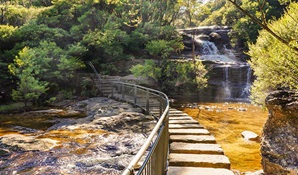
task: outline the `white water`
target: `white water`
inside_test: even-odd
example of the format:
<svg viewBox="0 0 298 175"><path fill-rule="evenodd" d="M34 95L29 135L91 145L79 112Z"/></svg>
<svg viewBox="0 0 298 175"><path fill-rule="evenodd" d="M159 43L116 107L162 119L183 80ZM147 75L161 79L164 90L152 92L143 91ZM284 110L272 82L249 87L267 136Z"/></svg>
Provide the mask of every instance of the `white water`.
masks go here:
<svg viewBox="0 0 298 175"><path fill-rule="evenodd" d="M222 85L223 87L223 98L227 99L231 98L231 90L229 84L229 67L227 66L225 67L224 68L224 76L223 80L224 80L222 84L224 85Z"/></svg>
<svg viewBox="0 0 298 175"><path fill-rule="evenodd" d="M214 43L209 41L200 40L199 38L195 38L196 42L197 42L201 44L201 51L199 56L199 59L203 60L214 61L218 63L222 63L223 75L221 86L221 93L220 98L223 99L228 99L230 100L235 99L239 100L244 99L248 100L248 96L250 95L251 81L251 75L252 73L251 69L247 63L236 61L236 57L233 52L233 51L228 49L224 46L220 54L220 52ZM232 75L234 78L238 76L241 82L237 82L235 85L235 82L231 83L230 78L230 70L234 72L233 73ZM244 70L246 75L242 78L241 71L242 71ZM239 73L235 75L235 69L240 71ZM243 84L243 78L246 78L246 82L245 79Z"/></svg>
<svg viewBox="0 0 298 175"><path fill-rule="evenodd" d="M241 97L243 98L247 98L250 94L251 86L251 79L252 71L250 67L248 65L247 69L246 78L246 84L242 91Z"/></svg>
<svg viewBox="0 0 298 175"><path fill-rule="evenodd" d="M209 41L201 40L196 38L196 41L201 44L201 55L199 55L199 59L204 60L221 62L230 63L235 63L235 57L231 50L229 50L225 46L223 52L226 54L220 54L218 49L214 43Z"/></svg>

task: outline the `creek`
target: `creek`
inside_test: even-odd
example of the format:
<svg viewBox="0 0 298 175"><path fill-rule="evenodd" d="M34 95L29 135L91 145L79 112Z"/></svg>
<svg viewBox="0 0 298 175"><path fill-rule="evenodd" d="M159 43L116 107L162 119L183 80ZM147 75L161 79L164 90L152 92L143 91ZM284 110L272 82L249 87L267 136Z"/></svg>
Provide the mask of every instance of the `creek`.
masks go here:
<svg viewBox="0 0 298 175"><path fill-rule="evenodd" d="M176 104L176 108L181 110L191 116L209 130L211 134L215 136L217 143L221 145L223 149L226 156L230 159L231 165L231 170L237 170L243 172L253 172L262 169L261 162L260 147L260 143L255 141L250 141L243 138L241 134L244 131L251 131L261 136L262 134L263 126L268 116L268 112L263 108L259 106L254 105L247 103L236 102L216 103L205 103L192 103Z"/></svg>
<svg viewBox="0 0 298 175"><path fill-rule="evenodd" d="M262 132L263 126L268 116L268 112L261 107L250 104L249 96L250 94L250 87L254 79L251 68L246 61L246 57L239 47L232 47L228 35L230 31L230 27L209 26L204 27L198 27L178 30L183 35L183 40L186 47L182 53L182 57L187 60L193 60L193 52L197 59L201 60L205 67L209 70L208 75L208 87L199 93L184 95L186 94L173 96L176 101L173 106L181 110L191 116L208 129L215 137L218 143L222 146L225 153L229 158L231 162L231 168L236 171L246 172L249 171L256 171L262 169L260 151L260 143L258 142L245 140L240 134L244 131L251 131L261 136Z"/></svg>
<svg viewBox="0 0 298 175"><path fill-rule="evenodd" d="M154 119L143 115L131 106L105 98L91 99L91 103L85 101L74 105L74 109L81 108L88 109L86 116L75 117L43 116L0 116L0 174L120 174L145 141L146 137L155 124ZM225 153L230 159L233 168L242 171L252 171L261 169L260 160L259 143L244 140L241 136L242 131L249 130L261 135L262 126L267 117L267 112L256 106L246 103L238 102L249 102L250 86L253 80L252 72L249 66L244 60L242 55L231 47L228 37L229 27L202 27L198 28L180 30L184 38L186 48L181 55L186 59L192 59L192 45L195 44L195 52L197 59L201 59L209 71L208 88L201 93L173 97L180 103L175 106L197 119L202 124L215 136L217 141L223 148Z"/></svg>
<svg viewBox="0 0 298 175"><path fill-rule="evenodd" d="M14 116L10 115L4 116L0 116L0 174L22 174L20 175L34 174L120 174L138 151L145 141L156 123L154 117L143 115L139 108L135 108L131 105L106 98L93 98L78 102L71 106L66 107L71 116L61 115L61 112L65 113L64 110L57 109L47 110L47 115L44 115L45 111L41 111ZM73 116L74 111L85 111L83 116Z"/></svg>

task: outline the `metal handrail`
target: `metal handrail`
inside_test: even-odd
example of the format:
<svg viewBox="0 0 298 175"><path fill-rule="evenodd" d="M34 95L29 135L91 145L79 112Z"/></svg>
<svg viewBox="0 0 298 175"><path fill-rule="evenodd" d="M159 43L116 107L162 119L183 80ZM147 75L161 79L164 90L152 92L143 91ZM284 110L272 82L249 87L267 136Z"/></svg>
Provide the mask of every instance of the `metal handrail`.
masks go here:
<svg viewBox="0 0 298 175"><path fill-rule="evenodd" d="M130 163L123 172L122 175L144 174L148 174L161 175L166 173L168 156L169 137L168 126L169 100L166 94L162 92L149 88L134 84L117 81L112 81L100 79L99 78L98 87L101 93L111 98L115 98L119 100L127 102L140 107L148 114L153 114L153 111L151 111L150 107L153 107L150 101L155 100L159 101L158 110L158 119L157 123L153 129L145 142L141 148ZM146 158L141 167L136 173L135 167L139 162L141 158L146 155ZM145 99L145 103L140 103Z"/></svg>

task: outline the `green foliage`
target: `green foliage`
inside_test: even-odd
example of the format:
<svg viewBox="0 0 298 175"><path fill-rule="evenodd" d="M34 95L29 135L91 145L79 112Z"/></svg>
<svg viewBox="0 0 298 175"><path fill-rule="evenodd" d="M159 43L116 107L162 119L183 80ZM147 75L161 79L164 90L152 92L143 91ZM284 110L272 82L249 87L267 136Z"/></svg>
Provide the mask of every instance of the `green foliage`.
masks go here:
<svg viewBox="0 0 298 175"><path fill-rule="evenodd" d="M20 49L26 46L31 47L37 47L42 40L46 40L48 42L54 42L60 46L62 47L68 44L70 44L69 41L70 40L68 32L60 28L50 28L47 26L42 24L40 25L34 22L30 22L29 24L24 25L17 30L16 31L14 35L14 37L18 38L21 42L17 43L16 46L17 49Z"/></svg>
<svg viewBox="0 0 298 175"><path fill-rule="evenodd" d="M25 103L19 102L18 103L14 103L6 105L1 105L0 108L0 112L1 114L5 113L9 113L19 111L25 107L24 104Z"/></svg>
<svg viewBox="0 0 298 175"><path fill-rule="evenodd" d="M151 60L146 60L144 65L139 64L132 67L131 72L136 76L140 76L151 79L160 86L160 89L169 91L170 90L176 91L182 88L186 91L193 91L193 89L200 89L206 86L207 81L206 76L207 71L201 62L191 63L193 62L181 62L165 61L161 62L161 65L156 62L157 61Z"/></svg>
<svg viewBox="0 0 298 175"><path fill-rule="evenodd" d="M12 26L8 25L0 25L0 37L1 35L0 40L1 43L7 41L13 34L17 28L17 27Z"/></svg>
<svg viewBox="0 0 298 175"><path fill-rule="evenodd" d="M168 58L170 54L173 50L173 49L170 45L170 41L160 40L153 40L146 45L146 49L149 53L151 55L156 59L159 58L163 59Z"/></svg>
<svg viewBox="0 0 298 175"><path fill-rule="evenodd" d="M298 57L297 53L292 49L279 41L266 31L261 31L260 35L255 44L250 44L249 47L250 49L248 53L251 57L250 64L254 71L254 73L257 77L257 79L254 83L252 89L252 93L251 97L254 102L263 104L265 98L269 92L278 88L283 88L298 89L298 77L297 79L298 71ZM292 46L297 47L298 45L298 32L297 27L298 21L297 11L298 7L298 3L291 3L286 13L283 17L276 21L272 21L269 25L270 28L291 43Z"/></svg>
<svg viewBox="0 0 298 175"><path fill-rule="evenodd" d="M130 70L134 75L135 76L141 76L147 78L149 78L155 81L156 83L161 77L161 68L159 67L157 67L156 62L153 60L146 60L144 64L144 65L139 64L132 67Z"/></svg>
<svg viewBox="0 0 298 175"><path fill-rule="evenodd" d="M194 62L196 63L190 62L175 62L171 61L167 63L165 71L165 83L166 88L170 89L174 87L177 88L183 89L186 91L190 92L194 90L195 89L201 89L207 86L207 81L206 77L207 71L204 66L200 61Z"/></svg>
<svg viewBox="0 0 298 175"><path fill-rule="evenodd" d="M153 0L149 1L139 0L89 0L85 1L71 0L22 0L12 1L4 0L0 6L0 24L6 24L0 26L0 74L1 80L17 85L18 87L14 92L13 97L28 101L48 100L54 95L65 88L72 93L75 91L68 89L69 83L74 80L75 71L84 67L83 61L92 61L101 73L108 74L123 72L117 63L133 58L154 58L159 60L161 65L160 69L164 70L163 60L168 59L170 54L174 52L178 52L184 47L181 38L177 38L178 34L175 27L171 26L177 17L179 9L178 1L166 0ZM20 67L17 62L26 58L18 55L26 51L29 56L31 53L30 62L35 66L28 66ZM25 85L33 89L35 94L28 94L28 98L18 92L25 91ZM9 74L8 64L11 72L15 75ZM28 78L23 77L20 75L27 75ZM159 81L162 79L154 77ZM34 87L45 87L39 89ZM50 93L52 94L46 94L42 92Z"/></svg>
<svg viewBox="0 0 298 175"><path fill-rule="evenodd" d="M40 68L38 72L39 76L40 77L49 81L53 83L55 83L59 84L58 80L63 81L70 82L75 74L76 70L83 68L84 66L83 62L73 55L70 54L74 54L73 50L74 48L72 47L78 48L82 51L86 50L82 46L76 45L71 45L67 48L69 49L64 49L64 50L55 44L56 43L43 41L44 42L41 42L39 47L34 48L34 49L36 53L35 59L37 64Z"/></svg>
<svg viewBox="0 0 298 175"><path fill-rule="evenodd" d="M41 46L34 48L30 49L27 47L23 48L19 53L19 55L14 59L14 63L9 65L9 69L12 74L19 78L18 89L12 91L12 96L14 100L19 100L24 101L27 106L27 102L34 101L37 103L37 99L48 90L56 84L59 85L72 82L75 71L85 66L79 59L68 54L73 53L73 51L63 50L54 43L49 43L44 41L39 44Z"/></svg>
<svg viewBox="0 0 298 175"><path fill-rule="evenodd" d="M15 27L7 25L0 25L0 83L2 84L4 80L9 78L8 72L7 65L12 62L13 58L13 57L11 58L5 54L6 51L13 48L11 46L14 41L13 37L12 39L13 34L17 28L18 27Z"/></svg>
<svg viewBox="0 0 298 175"><path fill-rule="evenodd" d="M199 11L197 18L200 22L200 25L209 25L230 26L234 29L230 34L232 45L236 46L236 45L244 47L246 50L248 47L247 42L251 42L255 43L258 36L258 31L262 28L257 24L250 18L240 11L233 5L224 0L220 0L218 1L210 1L201 8L203 9ZM260 1L252 0L243 0L241 1L235 1L239 6L257 19L262 23L266 24L268 21L273 20L280 17L283 12L285 6L280 4L275 0Z"/></svg>
<svg viewBox="0 0 298 175"><path fill-rule="evenodd" d="M19 26L23 25L29 21L35 19L40 12L44 10L44 8L28 7L29 8L20 5L14 4L14 5L8 2L4 3L1 3L0 6L0 24L2 25L6 25Z"/></svg>
<svg viewBox="0 0 298 175"><path fill-rule="evenodd" d="M48 82L42 81L40 81L37 77L38 72L39 74L39 69L37 64L36 63L34 58L35 56L35 52L26 47L25 47L14 60L14 64L10 64L9 67L10 72L18 77L20 81L16 84L18 84L18 88L17 89L12 91L12 95L13 99L19 101L23 101L25 105L26 107L28 103L29 102L36 101L38 98L48 90Z"/></svg>

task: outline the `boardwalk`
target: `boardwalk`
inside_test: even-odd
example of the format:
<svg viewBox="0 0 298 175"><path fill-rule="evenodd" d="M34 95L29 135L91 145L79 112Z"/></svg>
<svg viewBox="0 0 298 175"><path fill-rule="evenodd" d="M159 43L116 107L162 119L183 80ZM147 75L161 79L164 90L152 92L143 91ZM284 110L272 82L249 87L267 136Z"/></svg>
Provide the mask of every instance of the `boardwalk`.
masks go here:
<svg viewBox="0 0 298 175"><path fill-rule="evenodd" d="M154 155L158 157L150 156L145 158L149 161L142 166L145 167L143 172L150 174L165 174L162 172L167 172L168 175L233 175L233 173L230 169L230 161L224 154L222 149L216 142L214 137L202 126L196 121L186 114L181 111L174 109L170 109L169 114L169 133L162 124L167 118L167 113L169 102L167 96L161 92L132 84L109 81L103 81L99 79L98 87L104 95L134 104L141 107L158 118L162 116L158 126L163 129L157 129L152 133L156 135L159 131L160 138L156 145L158 145L159 149L154 149ZM135 167L139 160L144 154L148 147L144 145L145 148L140 150L132 162L125 170L123 174L133 174L131 170ZM170 148L170 153L168 158L169 162L167 167L167 139L170 134L169 146ZM152 138L146 143L154 142Z"/></svg>
<svg viewBox="0 0 298 175"><path fill-rule="evenodd" d="M233 173L230 169L230 163L229 158L225 156L223 151L220 145L216 144L215 138L202 126L195 120L191 117L181 111L174 109L170 109L169 118L170 147L169 164L168 171L168 175L233 175Z"/></svg>

